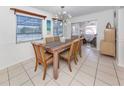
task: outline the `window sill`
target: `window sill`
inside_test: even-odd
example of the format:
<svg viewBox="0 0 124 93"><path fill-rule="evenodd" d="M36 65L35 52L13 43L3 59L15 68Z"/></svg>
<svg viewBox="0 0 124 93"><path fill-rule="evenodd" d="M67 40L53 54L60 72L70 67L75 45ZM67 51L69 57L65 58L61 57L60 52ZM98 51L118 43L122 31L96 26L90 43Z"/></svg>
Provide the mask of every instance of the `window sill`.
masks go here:
<svg viewBox="0 0 124 93"><path fill-rule="evenodd" d="M41 39L31 40L27 41L23 41L17 42L15 43L18 44L29 43L36 41L40 41L44 39L42 37Z"/></svg>

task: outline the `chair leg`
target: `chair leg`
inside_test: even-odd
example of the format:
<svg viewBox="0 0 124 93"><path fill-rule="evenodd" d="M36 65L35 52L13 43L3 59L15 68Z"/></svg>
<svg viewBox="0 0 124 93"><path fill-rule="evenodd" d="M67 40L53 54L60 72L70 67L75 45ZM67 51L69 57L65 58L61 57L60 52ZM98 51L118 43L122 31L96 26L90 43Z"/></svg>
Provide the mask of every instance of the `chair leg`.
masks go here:
<svg viewBox="0 0 124 93"><path fill-rule="evenodd" d="M78 52L80 56L81 57L82 57L82 53L81 49L82 51L81 47L81 45L78 51Z"/></svg>
<svg viewBox="0 0 124 93"><path fill-rule="evenodd" d="M77 62L78 62L77 54L75 57Z"/></svg>
<svg viewBox="0 0 124 93"><path fill-rule="evenodd" d="M74 61L77 66L77 61L75 55L74 57Z"/></svg>
<svg viewBox="0 0 124 93"><path fill-rule="evenodd" d="M79 53L75 53L75 59L77 63L78 61L77 54Z"/></svg>
<svg viewBox="0 0 124 93"><path fill-rule="evenodd" d="M68 61L68 64L70 72L72 72L70 61Z"/></svg>
<svg viewBox="0 0 124 93"><path fill-rule="evenodd" d="M38 66L38 62L36 60L35 69L34 71L36 72Z"/></svg>
<svg viewBox="0 0 124 93"><path fill-rule="evenodd" d="M81 58L82 56L82 49L80 47L79 54Z"/></svg>
<svg viewBox="0 0 124 93"><path fill-rule="evenodd" d="M47 66L44 66L43 78L41 79L45 80L46 73L47 69Z"/></svg>
<svg viewBox="0 0 124 93"><path fill-rule="evenodd" d="M59 61L58 64L58 70L60 66L59 65Z"/></svg>
<svg viewBox="0 0 124 93"><path fill-rule="evenodd" d="M81 53L80 55L79 53L80 57L82 57Z"/></svg>

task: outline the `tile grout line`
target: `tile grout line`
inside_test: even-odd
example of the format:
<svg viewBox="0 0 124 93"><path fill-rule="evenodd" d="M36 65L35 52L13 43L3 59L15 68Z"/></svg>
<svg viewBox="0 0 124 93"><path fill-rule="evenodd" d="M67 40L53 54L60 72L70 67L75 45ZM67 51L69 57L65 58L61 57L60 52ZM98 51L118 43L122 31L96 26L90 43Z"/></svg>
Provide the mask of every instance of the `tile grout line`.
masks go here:
<svg viewBox="0 0 124 93"><path fill-rule="evenodd" d="M44 85L47 86L47 85L51 80L52 82L52 78L47 72L46 75L48 75L50 78L51 79L47 81ZM55 83L56 83L56 82L55 81Z"/></svg>
<svg viewBox="0 0 124 93"><path fill-rule="evenodd" d="M80 71L92 77L94 76L86 72L81 69ZM89 66L85 64L83 65L87 66L89 69L89 67L93 69L96 69L97 67L96 65L96 68ZM98 63L97 62L97 64L98 64ZM95 70L95 72L96 72L96 71Z"/></svg>
<svg viewBox="0 0 124 93"><path fill-rule="evenodd" d="M77 82L82 84L82 86L87 86L81 82L80 81L76 79ZM76 85L75 84L75 86L76 86Z"/></svg>
<svg viewBox="0 0 124 93"><path fill-rule="evenodd" d="M102 55L99 54L97 67L96 72L96 73L94 81L94 85L95 87L96 80L98 69L99 64L100 60L100 56ZM100 81L108 85L110 85L110 84L98 78Z"/></svg>
<svg viewBox="0 0 124 93"><path fill-rule="evenodd" d="M108 83L98 78L98 80L106 84L108 85L106 86L113 86ZM100 85L99 84L99 86L100 86Z"/></svg>
<svg viewBox="0 0 124 93"><path fill-rule="evenodd" d="M23 83L19 85L22 86L27 82L30 80L28 80Z"/></svg>
<svg viewBox="0 0 124 93"><path fill-rule="evenodd" d="M51 85L46 85L53 80L54 81L57 85L55 86L61 86L56 82L55 82L56 81L52 79L50 80L47 82L46 82L45 86L49 86Z"/></svg>
<svg viewBox="0 0 124 93"><path fill-rule="evenodd" d="M52 79L50 80L49 81L45 83L45 85L46 87L48 83L52 81Z"/></svg>
<svg viewBox="0 0 124 93"><path fill-rule="evenodd" d="M24 67L22 63L22 65L29 78L34 86L36 86L28 74L26 69ZM52 79L52 78L47 72L46 75L48 75L50 78L50 80L45 83L44 86L46 86ZM32 77L32 78L38 75L40 72L38 73ZM34 68L32 67L30 68L28 69L30 69ZM27 82L26 80L25 84ZM25 63L28 64L30 63ZM33 60L33 59L32 58L32 60ZM58 83L57 82L57 84L58 84Z"/></svg>
<svg viewBox="0 0 124 93"><path fill-rule="evenodd" d="M32 82L33 86L35 86L34 82L32 81L26 70L23 65L24 64L21 64L24 70L28 76L30 81ZM28 80L27 79L27 81L28 81ZM25 83L26 83L26 82L25 81Z"/></svg>
<svg viewBox="0 0 124 93"><path fill-rule="evenodd" d="M98 78L100 81L110 86L113 86L108 83ZM101 71L99 72L106 73L102 71ZM107 75L109 75L108 73ZM113 64L113 63L112 62L112 64ZM114 66L113 65L113 67L114 67ZM98 73L98 70L97 71Z"/></svg>
<svg viewBox="0 0 124 93"><path fill-rule="evenodd" d="M98 78L100 81L110 86L112 86L110 84ZM83 72L82 70L80 71L92 77L93 77L93 76L85 72ZM102 71L101 70L101 72L102 72ZM104 72L103 71L103 73L104 73Z"/></svg>
<svg viewBox="0 0 124 93"><path fill-rule="evenodd" d="M45 86L47 86L47 85L50 81L54 80L55 83L59 86L61 85L58 82L55 81L55 79L52 79L54 77L49 75L48 73L45 74L48 75L50 77L50 80L48 82L45 83ZM47 72L47 71L46 71Z"/></svg>
<svg viewBox="0 0 124 93"><path fill-rule="evenodd" d="M47 85L52 79L48 80L44 85L44 86L48 86Z"/></svg>
<svg viewBox="0 0 124 93"><path fill-rule="evenodd" d="M109 76L113 76L114 78L114 75L113 75L110 73L100 70L99 71L103 73L104 73ZM115 72L115 77L116 77L116 73ZM114 69L113 68L113 70L114 70Z"/></svg>
<svg viewBox="0 0 124 93"><path fill-rule="evenodd" d="M10 80L8 68L7 67L7 71L8 77L9 85L10 87Z"/></svg>
<svg viewBox="0 0 124 93"><path fill-rule="evenodd" d="M80 69L81 72L86 74L87 75L91 77L95 77L94 76L88 73L81 70ZM96 71L95 70L95 72L96 72Z"/></svg>
<svg viewBox="0 0 124 93"><path fill-rule="evenodd" d="M116 74L117 80L119 84L120 87L120 83L119 79L115 66L114 61L113 63L114 69Z"/></svg>
<svg viewBox="0 0 124 93"><path fill-rule="evenodd" d="M100 53L98 56L98 61L96 69L96 73L95 74L93 86L95 86L96 79L97 75L98 68L100 57Z"/></svg>
<svg viewBox="0 0 124 93"><path fill-rule="evenodd" d="M110 73L106 72L102 70L100 70L100 72L105 73L110 76L114 76ZM107 66L107 68L112 69L110 70L115 70L113 64L113 62L111 63L113 68ZM107 65L101 64L105 67ZM116 72L115 75L116 77Z"/></svg>
<svg viewBox="0 0 124 93"><path fill-rule="evenodd" d="M68 85L70 85L71 84L73 80L73 78L76 74L75 72L75 74L72 78L72 79L69 83ZM63 73L64 73L70 76L71 77L69 74L63 71ZM81 81L80 83L84 85ZM77 80L76 80L76 81L80 82ZM78 73L78 70L77 71ZM71 72L70 71L70 73L71 73Z"/></svg>
<svg viewBox="0 0 124 93"><path fill-rule="evenodd" d="M79 70L84 63L88 57L90 53L88 53L85 59L84 60L84 61L80 67L79 67L77 71L68 85L70 85L80 70ZM86 84L81 83L84 85Z"/></svg>
<svg viewBox="0 0 124 93"><path fill-rule="evenodd" d="M24 72L21 72L19 73L14 76L8 79L16 78L15 77L17 76L23 73Z"/></svg>
<svg viewBox="0 0 124 93"><path fill-rule="evenodd" d="M55 79L51 79L52 82L52 80L59 86L61 86L58 82L57 83ZM49 83L48 81L47 85Z"/></svg>

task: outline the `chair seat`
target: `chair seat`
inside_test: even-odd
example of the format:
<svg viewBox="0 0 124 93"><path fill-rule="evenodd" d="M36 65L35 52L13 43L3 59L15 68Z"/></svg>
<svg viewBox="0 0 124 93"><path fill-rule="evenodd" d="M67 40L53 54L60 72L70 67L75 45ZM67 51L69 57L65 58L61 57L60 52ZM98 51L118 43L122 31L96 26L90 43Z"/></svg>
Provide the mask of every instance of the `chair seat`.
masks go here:
<svg viewBox="0 0 124 93"><path fill-rule="evenodd" d="M45 53L45 57L46 61L45 59L46 63L47 64L51 64L53 62L53 58L52 54L51 54L47 52ZM38 62L41 64L43 64L40 62L42 62L39 58Z"/></svg>
<svg viewBox="0 0 124 93"><path fill-rule="evenodd" d="M45 53L46 61L47 64L52 64L53 62L53 58L52 54L51 54L47 52Z"/></svg>

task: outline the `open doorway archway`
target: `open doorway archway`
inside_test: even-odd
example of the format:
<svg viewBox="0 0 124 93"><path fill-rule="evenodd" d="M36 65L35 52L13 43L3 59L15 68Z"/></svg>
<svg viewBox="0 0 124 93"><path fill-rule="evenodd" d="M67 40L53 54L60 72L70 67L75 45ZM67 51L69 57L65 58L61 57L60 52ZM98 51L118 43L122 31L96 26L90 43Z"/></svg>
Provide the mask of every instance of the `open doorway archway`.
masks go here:
<svg viewBox="0 0 124 93"><path fill-rule="evenodd" d="M75 23L72 23L72 30L71 35L74 36L83 36L84 38L84 44L89 47L93 47L96 48L97 46L97 20L90 20L92 21L87 21Z"/></svg>

